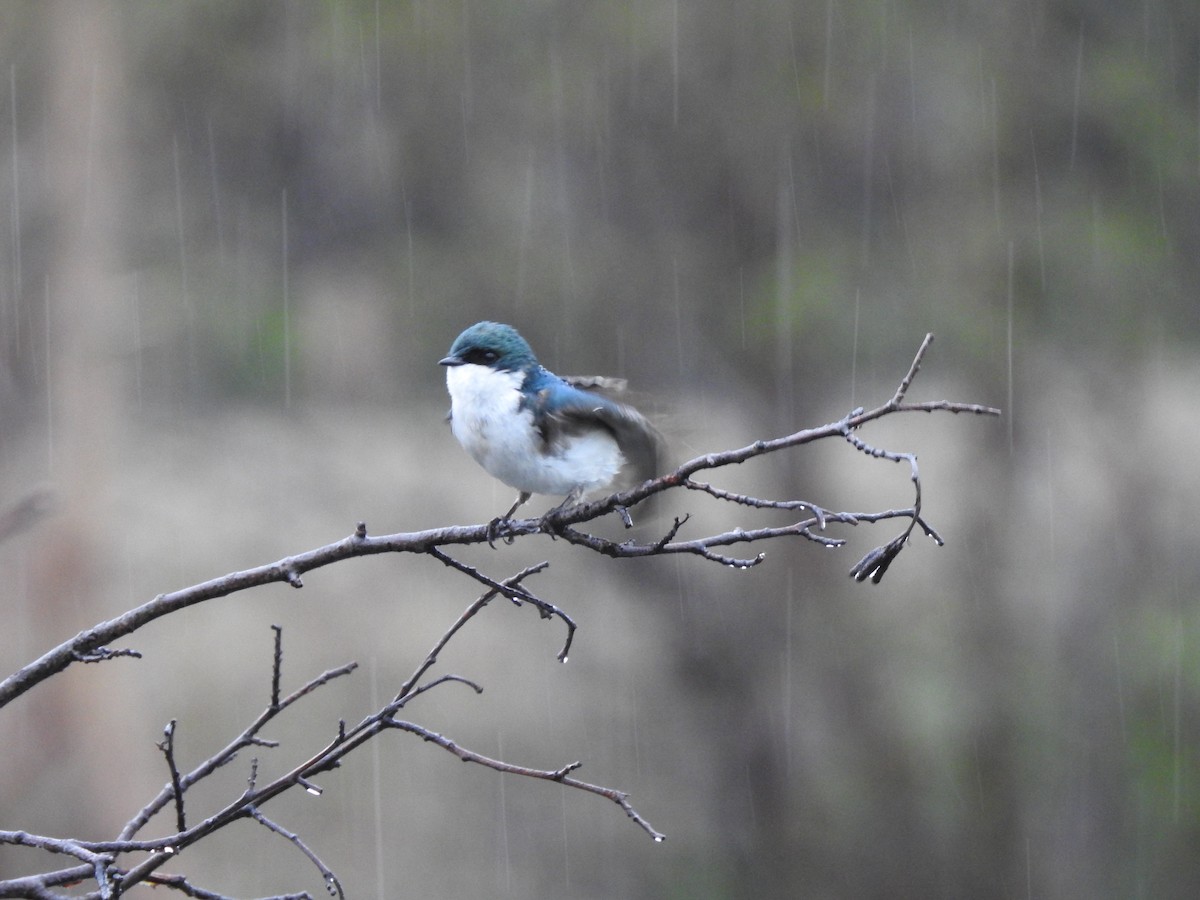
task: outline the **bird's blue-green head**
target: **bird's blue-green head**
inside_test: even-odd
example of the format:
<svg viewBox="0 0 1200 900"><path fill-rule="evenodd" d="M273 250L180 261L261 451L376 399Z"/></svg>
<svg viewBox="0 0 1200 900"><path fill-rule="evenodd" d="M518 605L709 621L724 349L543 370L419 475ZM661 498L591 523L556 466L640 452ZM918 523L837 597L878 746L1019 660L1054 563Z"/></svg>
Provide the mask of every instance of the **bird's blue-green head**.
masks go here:
<svg viewBox="0 0 1200 900"><path fill-rule="evenodd" d="M440 360L440 364L446 366L457 366L475 364L506 371L524 371L539 365L528 342L512 326L485 320L469 327L454 340L446 357Z"/></svg>

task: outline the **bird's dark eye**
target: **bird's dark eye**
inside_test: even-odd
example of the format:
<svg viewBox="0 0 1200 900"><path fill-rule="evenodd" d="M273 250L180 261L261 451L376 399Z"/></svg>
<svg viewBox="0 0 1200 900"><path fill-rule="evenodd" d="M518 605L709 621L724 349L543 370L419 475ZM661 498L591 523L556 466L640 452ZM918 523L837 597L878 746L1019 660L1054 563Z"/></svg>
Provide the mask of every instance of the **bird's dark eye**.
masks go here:
<svg viewBox="0 0 1200 900"><path fill-rule="evenodd" d="M479 348L473 348L465 354L465 359L468 363L480 365L489 365L498 359L498 355L494 350Z"/></svg>

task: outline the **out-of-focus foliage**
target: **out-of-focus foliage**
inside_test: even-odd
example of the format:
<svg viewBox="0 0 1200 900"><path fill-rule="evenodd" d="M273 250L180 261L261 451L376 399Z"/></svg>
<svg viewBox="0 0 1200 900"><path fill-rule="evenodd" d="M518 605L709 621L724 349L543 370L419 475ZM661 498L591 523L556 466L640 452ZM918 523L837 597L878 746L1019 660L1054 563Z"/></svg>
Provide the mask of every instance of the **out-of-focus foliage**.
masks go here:
<svg viewBox="0 0 1200 900"><path fill-rule="evenodd" d="M1193 2L659 2L135 2L91 4L12 2L0 6L0 148L0 497L4 506L37 479L61 485L66 513L2 551L18 622L2 661L11 669L67 635L152 593L337 537L362 518L391 530L495 514L506 502L439 431L444 392L435 363L460 328L485 316L517 324L555 370L621 374L662 401L679 457L774 435L890 394L926 330L939 335L917 393L1005 405L1005 423L912 421L869 437L920 451L931 517L949 539L947 549L913 548L876 591L849 584L849 559L798 548L747 574L584 563L551 545L562 596L598 635L575 651L585 676L531 667L518 703L497 698L529 633L515 627L463 659L495 667L486 698L436 712L445 731L542 766L586 756L585 776L633 790L638 808L672 839L648 848L615 816L519 783L478 774L457 786L455 765L402 749L378 777L338 785L344 805L312 815L305 838L326 838L354 895L375 889L378 839L425 896L1189 896L1200 879L1200 723L1192 511L1200 489L1191 454L1200 286L1200 6ZM260 672L236 625L203 610L205 646L169 650L178 666L118 730L68 712L6 711L30 745L0 777L1 828L59 829L71 785L104 782L68 749L46 762L37 746L99 740L117 758L153 741L166 718L205 722L205 698L181 710L198 678L216 678L213 743L258 710L243 697ZM382 694L465 601L454 582L372 568L294 608L274 606L310 659L378 658ZM729 475L838 508L907 503L902 476L823 456ZM230 893L283 890L274 873L302 867L286 854L250 882L228 846L202 859ZM100 837L133 803L115 788L86 827ZM70 273L81 233L104 250L91 278ZM156 790L163 776L152 753L138 754L138 789ZM134 663L119 675L71 673L81 690L110 677L138 691ZM467 825L486 853L439 855ZM321 605L360 605L375 629ZM250 648L261 622L239 605ZM509 550L476 561L511 571ZM26 863L4 852L3 872Z"/></svg>
<svg viewBox="0 0 1200 900"><path fill-rule="evenodd" d="M734 14L718 4L364 4L131 3L115 11L130 158L122 239L129 268L141 273L149 306L168 293L195 317L163 321L165 347L197 339L206 349L199 363L225 371L281 297L282 217L285 204L292 276L330 265L367 272L396 353L383 364L407 379L421 371L415 349L477 315L538 316L576 355L590 344L570 337L598 327L621 334L626 364L656 355L681 330L750 368L765 344L818 336L838 351L851 343L857 302L862 342L907 352L911 332L926 326L980 348L1005 331L1010 288L1019 336L1064 335L1063 343L1132 353L1165 335L1194 339L1197 262L1196 12L1186 4L1022 8L1009 4L742 4ZM10 68L22 139L15 171L26 187L21 226L34 219L41 68L19 60ZM34 5L15 4L5 30L14 57L42 25ZM26 240L23 284L36 296L37 250ZM248 372L228 387L258 393L272 389ZM35 366L17 346L15 370ZM277 383L281 356L268 365Z"/></svg>

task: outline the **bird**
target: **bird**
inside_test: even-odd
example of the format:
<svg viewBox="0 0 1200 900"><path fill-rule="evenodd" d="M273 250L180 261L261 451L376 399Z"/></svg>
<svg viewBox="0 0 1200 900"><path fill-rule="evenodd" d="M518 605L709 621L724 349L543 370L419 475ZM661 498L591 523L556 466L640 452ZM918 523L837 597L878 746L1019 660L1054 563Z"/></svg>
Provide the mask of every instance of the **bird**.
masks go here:
<svg viewBox="0 0 1200 900"><path fill-rule="evenodd" d="M469 455L489 474L520 493L510 509L492 525L506 521L535 494L566 495L551 512L578 504L588 492L604 488L621 479L635 485L656 476L663 454L664 438L643 414L609 396L625 387L622 380L599 377L559 377L538 363L530 344L510 325L482 320L461 332L439 364L446 367L447 388L452 402L449 417L452 433Z"/></svg>

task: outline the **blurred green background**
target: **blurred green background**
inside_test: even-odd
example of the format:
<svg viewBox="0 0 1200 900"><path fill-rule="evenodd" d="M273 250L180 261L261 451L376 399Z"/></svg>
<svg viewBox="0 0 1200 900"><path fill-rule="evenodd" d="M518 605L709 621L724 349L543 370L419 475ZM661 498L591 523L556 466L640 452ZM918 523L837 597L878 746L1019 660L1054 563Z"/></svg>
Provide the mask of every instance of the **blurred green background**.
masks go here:
<svg viewBox="0 0 1200 900"><path fill-rule="evenodd" d="M1003 420L915 416L870 427L868 442L921 455L927 516L948 540L908 547L879 587L853 584L845 572L894 527L843 528L847 550L775 544L761 567L738 573L686 558L612 562L543 538L460 554L498 578L545 558L552 568L529 584L581 623L569 666L554 662L562 630L506 603L490 607L443 655L439 668L481 681L482 697L450 684L409 707L410 717L483 753L542 768L583 760L582 778L620 788L669 841L658 846L605 800L468 766L408 735L387 735L323 778L324 797L285 796L264 810L319 852L354 897L1194 897L1200 884L1200 625L1195 444L1200 432L1200 6L1193 1L895 2L133 2L11 2L0 5L0 205L0 510L48 485L55 511L1 544L5 675L86 627L169 590L342 538L364 519L374 534L490 519L512 500L453 443L439 359L461 328L484 317L516 324L552 370L626 376L684 458L825 422L889 398L927 330L938 337L910 396L1002 405ZM224 746L268 701L272 622L285 626L285 689L352 658L363 664L266 730L283 747L260 752L261 777L285 770L392 694L477 591L430 559L378 556L311 573L302 592L278 585L188 609L131 637L144 659L75 667L0 710L0 828L109 839L167 779L155 742L173 717L184 769ZM907 472L830 445L765 459L713 478L722 486L861 511L909 504ZM186 852L173 870L234 897L324 889L318 872L280 837L247 822ZM242 757L189 800L193 821L242 792L250 760ZM787 519L678 498L699 532ZM63 863L31 851L0 848L0 877Z"/></svg>

